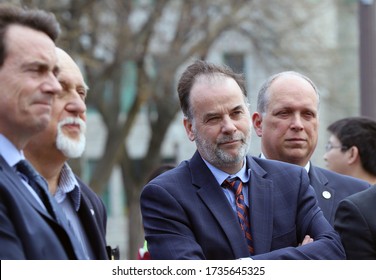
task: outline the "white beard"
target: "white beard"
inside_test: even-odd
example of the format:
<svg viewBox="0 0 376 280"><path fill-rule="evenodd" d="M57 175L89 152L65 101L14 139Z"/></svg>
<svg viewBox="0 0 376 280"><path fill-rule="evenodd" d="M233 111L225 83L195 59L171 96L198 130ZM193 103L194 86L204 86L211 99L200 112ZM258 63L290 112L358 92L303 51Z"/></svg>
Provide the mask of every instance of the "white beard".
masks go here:
<svg viewBox="0 0 376 280"><path fill-rule="evenodd" d="M85 134L86 130L86 125L84 121L80 118L68 117L58 123L57 132L56 143L57 149L59 149L66 157L71 158L76 158L81 156L85 148L86 140ZM80 132L78 140L72 139L63 133L62 127L67 124L78 124L80 127Z"/></svg>

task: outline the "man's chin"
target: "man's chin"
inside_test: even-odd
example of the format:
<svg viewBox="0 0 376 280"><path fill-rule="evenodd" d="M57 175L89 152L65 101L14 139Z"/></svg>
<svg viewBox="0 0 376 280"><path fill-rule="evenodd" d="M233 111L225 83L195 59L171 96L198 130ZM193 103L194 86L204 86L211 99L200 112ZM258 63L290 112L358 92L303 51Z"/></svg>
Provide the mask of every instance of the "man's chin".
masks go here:
<svg viewBox="0 0 376 280"><path fill-rule="evenodd" d="M64 134L64 137L61 136L57 138L56 143L56 147L68 158L76 158L80 157L83 153L85 148L85 138L74 139L67 137Z"/></svg>
<svg viewBox="0 0 376 280"><path fill-rule="evenodd" d="M72 159L81 157L84 151L83 149L59 149L64 156L69 159Z"/></svg>

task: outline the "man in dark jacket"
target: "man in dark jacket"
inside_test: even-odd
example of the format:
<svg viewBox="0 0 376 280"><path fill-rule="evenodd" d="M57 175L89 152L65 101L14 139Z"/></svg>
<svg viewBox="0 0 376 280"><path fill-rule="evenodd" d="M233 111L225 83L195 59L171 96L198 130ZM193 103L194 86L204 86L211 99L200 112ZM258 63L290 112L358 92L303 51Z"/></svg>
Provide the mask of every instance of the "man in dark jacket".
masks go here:
<svg viewBox="0 0 376 280"><path fill-rule="evenodd" d="M339 202L346 197L357 192L364 190L370 186L367 182L347 176L341 175L315 166L309 161L317 145L319 118L318 114L319 104L319 94L317 89L313 82L307 77L297 72L289 71L287 72L282 72L270 77L262 86L258 94L257 111L252 115L254 129L259 137L261 137L261 145L262 157L269 159L278 160L298 165L304 167L308 173L310 180L310 185L314 188L319 205L330 224L333 225L335 213Z"/></svg>
<svg viewBox="0 0 376 280"><path fill-rule="evenodd" d="M52 118L46 130L33 137L24 150L26 158L31 162L36 169L48 182L49 190L54 196L68 219L75 235L79 240L87 259L108 259L105 238L107 217L104 205L100 198L74 174L66 161L70 158L77 158L83 153L85 146L86 114L85 100L88 89L78 66L66 52L57 48L60 71L58 75L58 79L63 89L55 98L52 107Z"/></svg>

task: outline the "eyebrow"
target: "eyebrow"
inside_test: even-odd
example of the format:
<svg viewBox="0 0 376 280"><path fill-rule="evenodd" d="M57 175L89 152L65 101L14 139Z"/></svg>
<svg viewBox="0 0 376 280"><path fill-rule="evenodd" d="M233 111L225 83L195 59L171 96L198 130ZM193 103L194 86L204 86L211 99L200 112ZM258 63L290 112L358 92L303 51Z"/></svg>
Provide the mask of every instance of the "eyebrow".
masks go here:
<svg viewBox="0 0 376 280"><path fill-rule="evenodd" d="M222 115L222 113L210 113L210 112L206 114L205 113L204 118L205 118L216 117L214 116ZM230 113L231 112L239 110L244 110L244 106L242 105L238 105L234 107L235 108L230 109Z"/></svg>
<svg viewBox="0 0 376 280"><path fill-rule="evenodd" d="M239 105L235 107L230 111L240 110L238 109L244 109L244 106L243 105Z"/></svg>
<svg viewBox="0 0 376 280"><path fill-rule="evenodd" d="M25 62L21 65L22 69L28 68L31 67L42 67L49 68L48 64L44 62L38 61L28 61L26 62Z"/></svg>
<svg viewBox="0 0 376 280"><path fill-rule="evenodd" d="M21 69L25 70L31 67L35 67L42 68L45 70L50 70L50 65L46 62L38 60L34 60L36 61L28 61L24 63L21 65ZM60 68L58 65L54 65L52 69L52 71L56 77L60 72Z"/></svg>

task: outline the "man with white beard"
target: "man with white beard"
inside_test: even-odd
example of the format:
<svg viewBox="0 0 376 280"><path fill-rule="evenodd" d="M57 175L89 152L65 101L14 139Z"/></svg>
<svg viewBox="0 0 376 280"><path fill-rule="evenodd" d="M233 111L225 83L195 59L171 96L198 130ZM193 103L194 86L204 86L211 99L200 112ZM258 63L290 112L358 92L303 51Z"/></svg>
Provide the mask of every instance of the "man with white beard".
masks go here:
<svg viewBox="0 0 376 280"><path fill-rule="evenodd" d="M24 151L26 157L43 177L47 180L50 193L54 196L66 215L75 234L79 240L88 259L107 259L111 257L107 252L105 236L107 219L105 206L99 197L74 174L66 161L70 158L76 158L81 156L85 148L86 114L85 100L88 88L78 66L66 52L57 48L60 71L57 78L63 89L53 100L51 120L46 130L33 137L26 147Z"/></svg>

